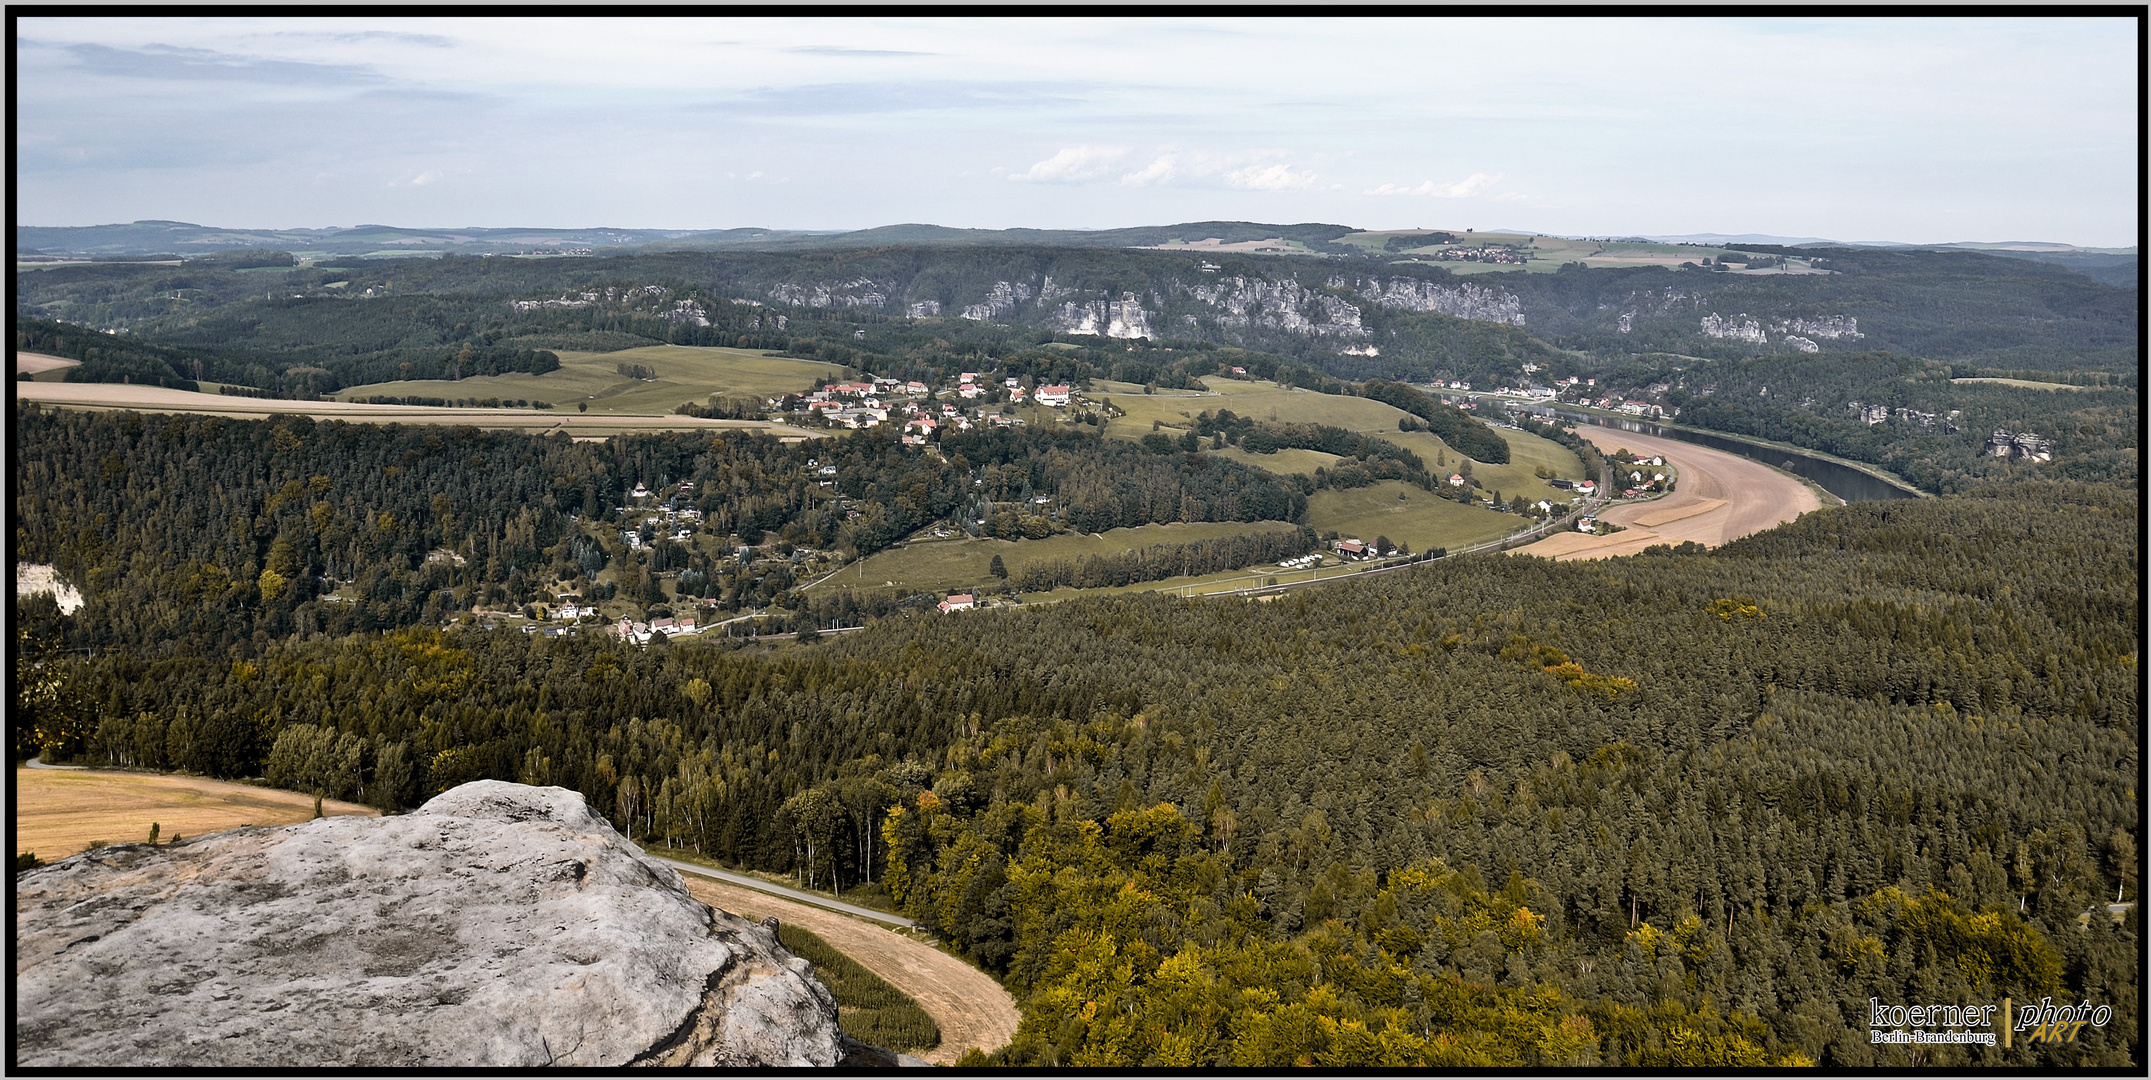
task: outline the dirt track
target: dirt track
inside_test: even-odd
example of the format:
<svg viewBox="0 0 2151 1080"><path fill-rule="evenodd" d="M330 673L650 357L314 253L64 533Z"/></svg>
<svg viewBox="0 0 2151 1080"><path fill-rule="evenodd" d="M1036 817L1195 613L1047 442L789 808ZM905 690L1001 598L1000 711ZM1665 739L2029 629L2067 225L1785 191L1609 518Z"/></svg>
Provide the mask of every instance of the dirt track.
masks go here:
<svg viewBox="0 0 2151 1080"><path fill-rule="evenodd" d="M1678 440L1579 424L1576 430L1606 452L1622 449L1663 456L1680 471L1675 491L1659 500L1615 507L1599 517L1624 527L1622 532L1596 538L1567 532L1512 551L1565 561L1634 554L1649 546L1693 541L1711 547L1779 525L1821 505L1811 488L1796 478L1745 457Z"/></svg>
<svg viewBox="0 0 2151 1080"><path fill-rule="evenodd" d="M990 977L967 964L893 930L857 919L715 880L682 873L692 895L716 908L755 920L771 915L821 936L833 946L915 999L941 1029L941 1045L917 1056L938 1065L952 1064L973 1046L989 1053L1012 1040L1020 1015L1010 995Z"/></svg>
<svg viewBox="0 0 2151 1080"><path fill-rule="evenodd" d="M356 422L448 424L539 432L560 431L595 434L740 428L762 430L784 438L820 437L823 433L772 422L704 419L678 415L647 416L500 408L464 408L368 404L328 401L299 401L231 396L122 384L17 382L18 401L92 409L129 409L147 412L216 415L237 418L257 418L280 413Z"/></svg>
<svg viewBox="0 0 2151 1080"><path fill-rule="evenodd" d="M33 851L47 863L83 851L94 841L143 842L153 821L160 826L160 840L204 834L247 825L279 825L303 822L312 818L313 798L297 793L190 776L107 771L18 768L14 773L16 804L14 843L16 852ZM375 815L378 811L360 805L325 799L323 815Z"/></svg>

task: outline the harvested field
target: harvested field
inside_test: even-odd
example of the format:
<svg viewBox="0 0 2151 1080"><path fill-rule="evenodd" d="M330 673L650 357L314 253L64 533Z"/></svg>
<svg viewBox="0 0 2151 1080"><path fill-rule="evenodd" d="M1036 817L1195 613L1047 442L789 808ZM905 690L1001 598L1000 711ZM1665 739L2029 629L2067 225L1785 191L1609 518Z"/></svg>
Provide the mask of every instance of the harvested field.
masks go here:
<svg viewBox="0 0 2151 1080"><path fill-rule="evenodd" d="M1635 515L1634 524L1647 527L1654 527L1711 511L1725 505L1725 501L1721 499L1707 499L1685 504L1672 504L1672 499L1660 501L1654 508Z"/></svg>
<svg viewBox="0 0 2151 1080"><path fill-rule="evenodd" d="M246 825L283 825L309 820L313 815L313 798L298 793L190 776L99 770L17 768L15 772L16 809L14 840L16 852L32 851L47 863L86 850L96 841L117 843L146 841L151 824L159 824L161 839L215 832ZM378 815L374 809L356 804L324 799L323 815Z"/></svg>
<svg viewBox="0 0 2151 1080"><path fill-rule="evenodd" d="M79 366L80 361L42 354L18 352L15 355L15 369L17 374L34 374L51 371L62 370L68 367Z"/></svg>
<svg viewBox="0 0 2151 1080"><path fill-rule="evenodd" d="M1618 506L1598 516L1623 527L1625 531L1608 536L1562 534L1511 551L1564 560L1633 554L1655 544L1675 545L1690 541L1713 547L1791 520L1821 505L1813 490L1797 478L1741 456L1677 440L1579 424L1578 431L1604 451L1624 449L1663 456L1680 469L1677 487L1671 494L1651 502Z"/></svg>
<svg viewBox="0 0 2151 1080"><path fill-rule="evenodd" d="M918 1056L937 1065L951 1065L971 1047L990 1052L1011 1042L1020 1018L1012 998L994 979L966 963L892 929L740 886L683 872L690 893L701 901L736 915L756 920L773 915L783 923L807 929L914 999L931 1016L941 1032L940 1045Z"/></svg>
<svg viewBox="0 0 2151 1080"><path fill-rule="evenodd" d="M749 429L789 438L816 438L825 433L764 421L702 419L679 415L642 416L553 410L433 407L251 398L199 393L168 388L96 383L17 383L18 400L62 407L224 416L245 419L278 414L311 416L316 419L371 423L443 424L540 433L563 431L575 435L603 436L627 433L721 429Z"/></svg>

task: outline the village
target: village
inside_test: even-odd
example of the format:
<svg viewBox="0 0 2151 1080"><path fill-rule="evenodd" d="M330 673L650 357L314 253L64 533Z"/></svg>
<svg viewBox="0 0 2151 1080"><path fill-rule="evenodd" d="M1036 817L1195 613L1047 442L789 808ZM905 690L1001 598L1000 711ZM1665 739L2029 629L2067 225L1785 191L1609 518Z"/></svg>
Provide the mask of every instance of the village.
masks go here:
<svg viewBox="0 0 2151 1080"><path fill-rule="evenodd" d="M880 377L865 380L828 383L806 393L767 399L766 404L771 414L785 414L804 424L855 430L898 424L905 444L919 447L936 440L941 430L967 431L980 427L1014 427L1028 423L1017 411L1029 405L1059 409L1088 403L1073 387L1064 384L1026 385L1026 380L1012 375L993 380L976 372L961 372L954 386L933 387L922 381Z"/></svg>

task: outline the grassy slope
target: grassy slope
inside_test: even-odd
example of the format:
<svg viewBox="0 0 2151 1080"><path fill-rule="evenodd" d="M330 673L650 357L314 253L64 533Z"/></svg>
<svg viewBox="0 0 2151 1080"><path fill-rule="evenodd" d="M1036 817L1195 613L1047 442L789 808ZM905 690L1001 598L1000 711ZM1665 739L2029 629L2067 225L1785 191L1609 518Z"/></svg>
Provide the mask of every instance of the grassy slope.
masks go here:
<svg viewBox="0 0 2151 1080"><path fill-rule="evenodd" d="M348 388L337 395L348 400L374 394L455 397L499 397L550 401L559 408L572 408L587 400L592 412L644 415L668 414L683 402L706 403L711 395L753 395L759 397L808 389L818 378L841 376L844 369L836 365L778 357L761 351L664 345L607 353L559 352L561 369L542 375L515 374L462 379L388 382ZM618 375L617 364L643 364L658 373L655 380L634 380Z"/></svg>
<svg viewBox="0 0 2151 1080"><path fill-rule="evenodd" d="M880 552L846 569L817 589L894 587L901 592L958 591L993 582L989 569L992 557L999 553L1011 574L1038 560L1134 550L1162 543L1174 543L1293 528L1285 523L1227 523L1181 523L1118 529L1095 535L1062 534L1039 540L957 539L920 542Z"/></svg>

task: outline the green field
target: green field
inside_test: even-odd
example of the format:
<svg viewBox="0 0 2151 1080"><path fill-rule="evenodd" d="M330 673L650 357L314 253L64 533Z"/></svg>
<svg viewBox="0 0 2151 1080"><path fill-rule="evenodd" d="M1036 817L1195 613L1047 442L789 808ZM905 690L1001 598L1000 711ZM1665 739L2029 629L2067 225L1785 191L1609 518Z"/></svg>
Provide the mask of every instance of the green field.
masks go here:
<svg viewBox="0 0 2151 1080"><path fill-rule="evenodd" d="M1310 390L1284 388L1274 383L1213 379L1211 394L1161 390L1152 395L1144 395L1140 387L1094 380L1091 398L1106 398L1126 414L1107 423L1106 435L1133 440L1151 432L1156 421L1175 434L1194 427L1193 418L1204 411L1226 410L1264 422L1324 424L1362 433L1392 435L1398 433L1398 421L1408 414L1394 407L1371 399L1318 393Z"/></svg>
<svg viewBox="0 0 2151 1080"><path fill-rule="evenodd" d="M1205 454L1281 475L1312 475L1317 468L1328 468L1341 458L1337 455L1312 450L1288 449L1265 455L1249 453L1236 447L1229 446L1221 450L1204 450Z"/></svg>
<svg viewBox="0 0 2151 1080"><path fill-rule="evenodd" d="M1382 535L1408 545L1415 553L1438 547L1454 550L1521 530L1529 524L1523 517L1459 504L1400 481L1384 481L1365 488L1320 491L1309 498L1308 523L1323 535L1333 530L1344 537L1371 541Z"/></svg>
<svg viewBox="0 0 2151 1080"><path fill-rule="evenodd" d="M1130 384L1094 380L1091 396L1108 398L1128 415L1110 421L1105 428L1108 436L1136 440L1156 429L1174 435L1193 428L1193 417L1204 411L1226 409L1267 422L1325 424L1384 439L1420 455L1429 470L1444 475L1456 469L1463 457L1431 432L1400 432L1397 422L1408 414L1379 401L1284 388L1274 383L1213 378L1210 393L1161 390L1148 396ZM1556 491L1534 473L1541 466L1566 479L1583 479L1583 465L1573 452L1541 436L1520 430L1494 429L1510 447L1511 461L1506 465L1473 464L1474 477L1488 489L1533 500L1568 501L1571 493ZM1229 447L1211 454L1275 473L1307 475L1336 461L1335 455L1305 450L1288 450L1260 456Z"/></svg>
<svg viewBox="0 0 2151 1080"><path fill-rule="evenodd" d="M1574 452L1541 436L1520 430L1494 429L1510 447L1511 461L1503 466L1473 462L1473 476L1487 490L1501 492L1505 498L1520 496L1533 501L1544 499L1563 502L1573 498L1573 492L1555 490L1534 472L1540 466L1565 479L1584 480L1584 467ZM1461 456L1430 432L1389 432L1382 437L1422 456L1428 468L1444 477L1457 468ZM1439 465L1446 455L1448 466Z"/></svg>
<svg viewBox="0 0 2151 1080"><path fill-rule="evenodd" d="M544 400L562 409L573 409L586 401L591 412L630 415L667 415L682 403L706 404L712 395L765 397L809 389L817 379L843 376L845 369L837 365L779 357L755 350L661 345L608 353L558 352L561 369L541 375L513 374L462 379L387 382L348 388L337 395L348 401L373 395ZM619 364L639 364L654 370L656 379L640 380L621 376L616 369Z"/></svg>
<svg viewBox="0 0 2151 1080"><path fill-rule="evenodd" d="M820 590L839 588L894 588L903 592L958 591L992 583L990 561L998 553L1011 574L1036 561L1135 550L1163 543L1176 543L1295 528L1283 522L1166 523L1111 530L1103 534L1061 534L1038 540L960 539L921 541L879 552L814 587Z"/></svg>

